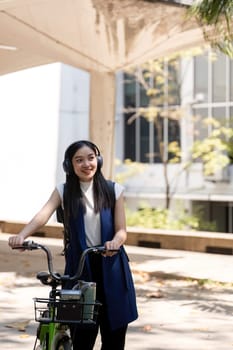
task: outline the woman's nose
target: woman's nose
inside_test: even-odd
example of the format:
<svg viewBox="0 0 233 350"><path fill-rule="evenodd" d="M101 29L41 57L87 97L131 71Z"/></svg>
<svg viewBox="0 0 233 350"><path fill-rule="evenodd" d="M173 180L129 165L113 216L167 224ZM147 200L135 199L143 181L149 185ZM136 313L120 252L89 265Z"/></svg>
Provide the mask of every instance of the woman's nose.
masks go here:
<svg viewBox="0 0 233 350"><path fill-rule="evenodd" d="M88 159L84 159L83 164L83 166L89 166L90 162Z"/></svg>

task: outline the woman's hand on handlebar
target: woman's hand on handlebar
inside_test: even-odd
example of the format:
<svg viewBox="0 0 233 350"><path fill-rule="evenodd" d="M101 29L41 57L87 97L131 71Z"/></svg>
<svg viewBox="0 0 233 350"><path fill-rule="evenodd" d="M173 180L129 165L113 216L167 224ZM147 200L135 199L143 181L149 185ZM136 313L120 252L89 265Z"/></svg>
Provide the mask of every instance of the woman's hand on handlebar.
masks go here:
<svg viewBox="0 0 233 350"><path fill-rule="evenodd" d="M22 246L24 241L24 238L23 237L19 235L14 235L16 236L11 236L8 241L8 245L12 248L18 246Z"/></svg>
<svg viewBox="0 0 233 350"><path fill-rule="evenodd" d="M106 241L104 245L106 250L106 252L102 255L110 257L113 256L119 252L120 246L115 240L110 240L112 241Z"/></svg>

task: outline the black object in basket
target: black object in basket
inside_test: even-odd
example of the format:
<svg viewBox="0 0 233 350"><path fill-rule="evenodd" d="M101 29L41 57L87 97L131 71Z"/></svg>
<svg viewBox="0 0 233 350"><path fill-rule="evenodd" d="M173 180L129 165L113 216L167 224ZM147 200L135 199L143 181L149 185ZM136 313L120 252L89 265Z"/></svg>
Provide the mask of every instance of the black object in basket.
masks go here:
<svg viewBox="0 0 233 350"><path fill-rule="evenodd" d="M83 313L84 305L80 301L74 302L76 301L59 301L56 306L56 321L61 322L67 321L71 321L82 322L83 318Z"/></svg>

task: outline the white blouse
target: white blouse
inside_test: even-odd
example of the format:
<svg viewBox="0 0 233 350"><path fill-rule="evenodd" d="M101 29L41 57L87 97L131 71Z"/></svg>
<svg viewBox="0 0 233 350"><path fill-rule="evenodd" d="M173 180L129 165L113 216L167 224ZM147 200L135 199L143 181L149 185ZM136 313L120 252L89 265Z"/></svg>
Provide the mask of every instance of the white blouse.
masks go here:
<svg viewBox="0 0 233 350"><path fill-rule="evenodd" d="M84 216L84 221L86 236L86 242L88 247L99 245L101 244L101 235L100 218L100 214L94 212L93 187L93 181L89 182L80 182L80 185L83 196L83 199L86 206L86 212ZM115 183L114 187L116 200L120 197L124 189L122 185ZM62 203L63 201L64 184L61 184L56 187L59 193Z"/></svg>

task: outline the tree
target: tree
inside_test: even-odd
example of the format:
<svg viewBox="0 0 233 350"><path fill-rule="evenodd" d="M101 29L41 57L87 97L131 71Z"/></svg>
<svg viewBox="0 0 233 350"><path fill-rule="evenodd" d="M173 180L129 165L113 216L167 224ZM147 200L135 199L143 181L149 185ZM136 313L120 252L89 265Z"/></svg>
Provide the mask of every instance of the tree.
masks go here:
<svg viewBox="0 0 233 350"><path fill-rule="evenodd" d="M219 49L224 53L232 58L233 58L233 30L232 26L233 12L233 0L202 0L200 1L195 1L188 12L190 15L195 16L200 25L203 29L203 33L206 40L211 43L212 46Z"/></svg>
<svg viewBox="0 0 233 350"><path fill-rule="evenodd" d="M142 117L155 124L156 142L153 152L147 154L148 161L152 160L152 162L157 161L163 163L166 199L165 208L169 208L172 195L174 192L174 186L171 186L177 178L185 169L186 165L182 163L179 173L174 175L171 181L168 175L168 165L172 163L179 163L181 159L181 154L179 134L179 123L184 113L183 109L180 106L180 89L182 82L182 77L179 68L179 61L180 53L169 57L150 61L138 67L129 69L127 73L134 77L140 84L147 98L147 102L144 107L127 107L125 110L126 113L131 113L131 117L127 120L129 124L134 122L137 118ZM170 131L175 129L175 133Z"/></svg>
<svg viewBox="0 0 233 350"><path fill-rule="evenodd" d="M232 156L233 142L232 144L233 129L221 124L213 118L208 118L200 121L196 115L197 123L197 129L193 131L196 135L201 122L205 127L212 130L204 139L196 138L192 147L188 150L189 154L187 161L183 161L184 158L181 149L179 135L179 124L182 118L186 117L184 108L181 105L181 85L183 80L179 68L180 56L184 57L184 53L180 53L169 58L163 59L152 60L139 67L126 72L132 76L139 82L147 98L147 104L143 107L130 107L125 109L125 113L132 113L127 123L133 123L137 118L142 117L154 123L156 131L156 144L154 148L154 152L148 154L148 159L156 160L163 164L165 187L165 208L169 210L172 197L176 191L176 184L181 174L185 171L189 171L194 161L198 161L202 162L204 176L214 175L218 170L223 169L230 161L229 156ZM171 178L168 175L169 164L179 164L179 170L173 173ZM185 54L191 56L201 54L202 50L195 50ZM177 132L172 135L169 134L169 127L177 127Z"/></svg>
<svg viewBox="0 0 233 350"><path fill-rule="evenodd" d="M206 127L211 126L212 130L208 137L207 137L202 140L196 140L193 145L191 151L191 155L193 160L200 160L203 165L203 172L204 176L209 176L214 175L217 171L221 170L225 167L231 162L231 158L233 146L233 140L232 142L233 134L233 130L232 128L221 125L219 121L213 118L205 118L202 122Z"/></svg>

